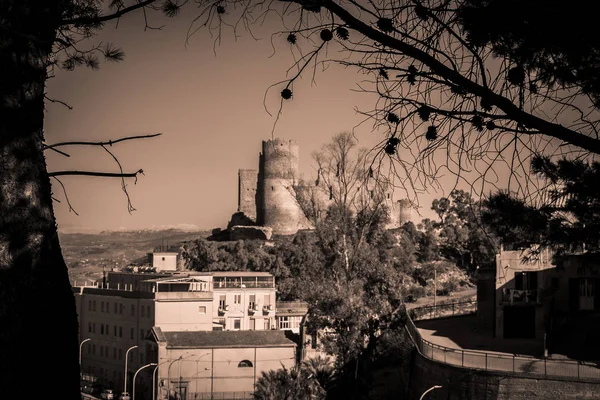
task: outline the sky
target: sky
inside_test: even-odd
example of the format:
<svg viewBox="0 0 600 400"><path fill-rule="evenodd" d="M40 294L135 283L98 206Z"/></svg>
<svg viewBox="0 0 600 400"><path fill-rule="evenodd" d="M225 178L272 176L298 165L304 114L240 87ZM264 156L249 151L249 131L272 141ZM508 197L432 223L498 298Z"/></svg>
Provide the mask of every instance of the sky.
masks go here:
<svg viewBox="0 0 600 400"><path fill-rule="evenodd" d="M227 33L214 53L213 39L205 32L196 33L186 47L186 33L193 15L184 14L165 21L155 18L157 24L168 23L162 30L145 30L142 13L124 17L116 30L114 22L107 25L88 45L111 42L125 50L125 60L117 63L102 62L99 70L80 67L71 72L59 69L47 85L47 96L73 106L72 111L57 103L48 102L46 106L45 135L47 143L75 140L98 141L143 134L162 133L160 137L123 143L110 147L126 171L144 170L137 182L126 180L134 211L129 214L119 179L96 177L62 177L71 205L78 215L68 209L62 187L53 180L54 205L59 231L131 230L176 227L188 229L224 228L237 207L237 169L257 168L262 141L270 139L280 101L281 84L267 92L269 86L286 78L286 71L294 62L284 36L273 39L275 53L271 44L269 25L255 29L256 40L246 33L236 40ZM273 136L298 141L300 145L300 172L306 177L315 176L310 156L337 133L353 129L361 147L371 147L383 138L383 132L374 132L370 123L355 127L365 118L355 112L355 108L370 109L374 107L373 98L353 90L362 78L355 70L333 66L325 71L316 71L315 82L311 82L312 72L295 84L293 99L285 103ZM64 147L70 158L46 151L48 171L75 170L119 172L112 157L100 147ZM433 217L430 207L432 200L447 193L432 190L419 197L421 215L413 211L414 218ZM450 191L454 182L451 178L440 182L444 191ZM398 189L393 196L399 200L407 195Z"/></svg>

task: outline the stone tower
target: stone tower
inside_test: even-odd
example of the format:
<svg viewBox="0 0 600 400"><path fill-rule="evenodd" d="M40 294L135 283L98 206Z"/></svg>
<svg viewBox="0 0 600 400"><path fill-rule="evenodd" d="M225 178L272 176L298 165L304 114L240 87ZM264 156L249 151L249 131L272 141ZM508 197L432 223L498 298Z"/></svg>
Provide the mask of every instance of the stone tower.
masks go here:
<svg viewBox="0 0 600 400"><path fill-rule="evenodd" d="M238 173L238 212L242 212L246 216L255 222L257 218L257 204L256 199L257 195L258 173L256 169L240 169Z"/></svg>
<svg viewBox="0 0 600 400"><path fill-rule="evenodd" d="M295 234L299 229L308 228L309 224L296 199L294 187L297 183L299 172L299 143L278 138L262 142L262 151L259 161L257 204L257 221L259 225L273 228L273 234L280 234L284 235Z"/></svg>

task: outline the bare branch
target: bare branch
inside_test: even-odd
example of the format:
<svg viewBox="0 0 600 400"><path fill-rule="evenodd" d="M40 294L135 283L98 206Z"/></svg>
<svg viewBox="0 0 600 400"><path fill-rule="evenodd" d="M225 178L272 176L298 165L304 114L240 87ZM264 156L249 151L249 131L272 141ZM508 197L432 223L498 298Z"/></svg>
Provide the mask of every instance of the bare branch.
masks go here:
<svg viewBox="0 0 600 400"><path fill-rule="evenodd" d="M138 171L130 173L117 173L103 172L87 171L71 170L51 172L48 173L48 176L52 177L61 176L90 176L99 177L122 178L137 178L137 174L143 174L143 170L139 169Z"/></svg>
<svg viewBox="0 0 600 400"><path fill-rule="evenodd" d="M74 215L79 215L72 206L69 199L67 195L66 189L62 181L55 176L52 177L61 185L67 203L69 207L69 212L72 212L76 214ZM61 202L57 199L54 199L59 202Z"/></svg>
<svg viewBox="0 0 600 400"><path fill-rule="evenodd" d="M133 140L143 139L156 137L162 135L162 133L155 133L157 134L140 135L121 138L114 140L96 142L82 141L77 141L61 142L49 145L45 145L44 149L53 149L60 146L80 145L87 146L111 146L118 143L126 141Z"/></svg>

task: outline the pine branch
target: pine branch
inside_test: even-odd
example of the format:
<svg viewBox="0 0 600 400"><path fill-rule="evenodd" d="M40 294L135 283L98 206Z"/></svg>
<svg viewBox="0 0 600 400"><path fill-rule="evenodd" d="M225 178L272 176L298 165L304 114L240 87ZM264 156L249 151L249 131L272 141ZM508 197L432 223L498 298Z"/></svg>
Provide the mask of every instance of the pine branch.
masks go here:
<svg viewBox="0 0 600 400"><path fill-rule="evenodd" d="M141 8L148 6L157 1L158 0L146 0L138 3L134 5L118 10L112 14L104 15L103 16L99 15L95 17L87 17L68 19L64 20L60 22L59 26L74 25L80 26L85 25L99 24L108 21L120 18L124 15Z"/></svg>

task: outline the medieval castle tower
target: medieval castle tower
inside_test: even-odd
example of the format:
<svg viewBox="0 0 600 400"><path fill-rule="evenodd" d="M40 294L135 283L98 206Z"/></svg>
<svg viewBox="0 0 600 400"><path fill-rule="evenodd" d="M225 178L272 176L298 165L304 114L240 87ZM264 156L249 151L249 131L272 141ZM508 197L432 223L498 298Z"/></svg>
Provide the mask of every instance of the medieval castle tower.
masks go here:
<svg viewBox="0 0 600 400"><path fill-rule="evenodd" d="M302 229L310 229L311 225L301 208L296 197L296 191L299 180L299 144L295 141L277 138L262 142L262 151L259 156L259 169L240 169L238 175L238 211L232 218L228 228L237 228L264 227L271 230L272 234L283 235L291 235ZM385 189L385 202L390 214L389 229L399 227L410 219L410 204L405 200L393 202L393 191ZM323 200L327 203L326 194Z"/></svg>
<svg viewBox="0 0 600 400"><path fill-rule="evenodd" d="M300 229L310 228L310 224L297 202L294 187L298 182L299 170L299 145L296 141L277 139L262 141L262 152L259 156L259 170L239 169L238 184L238 212L242 212L246 217L259 226L271 227L273 234L285 235L294 234Z"/></svg>

